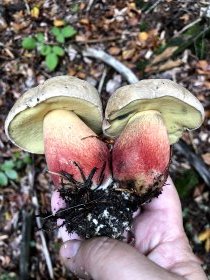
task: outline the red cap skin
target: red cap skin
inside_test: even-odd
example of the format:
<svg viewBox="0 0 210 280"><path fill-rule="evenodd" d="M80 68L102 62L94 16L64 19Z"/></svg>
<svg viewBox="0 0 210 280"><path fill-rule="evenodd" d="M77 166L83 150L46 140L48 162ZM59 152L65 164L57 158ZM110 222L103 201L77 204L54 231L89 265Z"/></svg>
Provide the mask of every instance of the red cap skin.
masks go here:
<svg viewBox="0 0 210 280"><path fill-rule="evenodd" d="M86 179L95 166L97 170L93 178L93 183L97 186L100 181L100 175L104 164L106 164L104 172L105 175L103 184L105 184L111 176L109 164L109 151L105 143L100 140L97 136L77 115L72 112L61 110L55 110L48 113L45 117L43 127L44 137L45 155L49 171L57 173L64 171L72 175L75 180L82 182L83 180L79 169L75 164L75 162L81 167ZM61 180L60 176L52 173L52 179L56 187L59 187Z"/></svg>
<svg viewBox="0 0 210 280"><path fill-rule="evenodd" d="M145 111L147 112L142 112L135 115L130 119L124 130L116 141L113 148L112 155L113 175L114 179L127 182L128 186L132 184L136 192L140 195L145 193L155 185L155 187L162 187L165 181L167 176L170 157L170 146L167 131L161 117L160 113L153 111Z"/></svg>

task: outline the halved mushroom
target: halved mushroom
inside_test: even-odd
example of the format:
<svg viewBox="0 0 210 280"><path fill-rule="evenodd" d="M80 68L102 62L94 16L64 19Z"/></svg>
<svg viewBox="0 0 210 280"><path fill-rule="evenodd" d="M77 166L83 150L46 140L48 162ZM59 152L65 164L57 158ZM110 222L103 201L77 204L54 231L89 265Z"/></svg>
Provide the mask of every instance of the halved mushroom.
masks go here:
<svg viewBox="0 0 210 280"><path fill-rule="evenodd" d="M103 126L104 133L110 137L117 138L113 148L112 155L113 176L117 180L125 182L128 187L134 190L140 195L144 195L150 193L154 195L161 189L165 182L167 177L170 159L170 145L176 143L181 136L184 130L191 130L197 128L202 124L204 117L204 110L200 102L186 89L172 81L164 79L147 79L134 84L125 86L117 90L110 98L107 104L105 115L105 120Z"/></svg>
<svg viewBox="0 0 210 280"><path fill-rule="evenodd" d="M104 184L108 183L110 177L109 164L109 152L107 146L96 135L101 132L102 116L102 107L100 99L96 89L87 82L74 77L66 76L58 76L48 80L43 84L29 90L21 96L10 111L5 123L5 128L8 138L16 145L23 149L32 153L41 154L45 153L48 169L53 173L52 177L54 184L58 187L60 182L60 178L57 174L61 172L67 172L72 175L77 180L82 182L83 178L77 164L79 164L86 178L96 166L97 170L92 180L96 186L100 181L104 172Z"/></svg>

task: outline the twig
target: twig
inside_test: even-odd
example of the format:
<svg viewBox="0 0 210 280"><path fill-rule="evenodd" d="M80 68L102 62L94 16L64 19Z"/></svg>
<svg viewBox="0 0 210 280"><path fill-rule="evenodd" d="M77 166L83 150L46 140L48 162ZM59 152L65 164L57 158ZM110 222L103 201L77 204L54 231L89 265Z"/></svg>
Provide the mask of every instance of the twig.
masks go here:
<svg viewBox="0 0 210 280"><path fill-rule="evenodd" d="M119 61L103 51L92 48L87 48L82 52L83 56L90 57L102 60L105 63L111 66L118 72L130 83L134 83L138 81L138 79L134 73L128 68Z"/></svg>
<svg viewBox="0 0 210 280"><path fill-rule="evenodd" d="M123 40L121 36L116 37L112 36L113 37L107 37L94 39L84 40L80 40L78 39L74 41L74 42L82 44L92 44L106 42L121 40Z"/></svg>
<svg viewBox="0 0 210 280"><path fill-rule="evenodd" d="M19 267L20 269L20 278L21 280L25 280L29 279L29 268L30 250L31 232L31 228L32 220L33 210L29 211L25 210L22 210L22 219L23 223L22 228L22 236L21 245L20 252L21 250L20 257Z"/></svg>
<svg viewBox="0 0 210 280"><path fill-rule="evenodd" d="M89 2L87 6L86 10L88 13L91 9L92 5L93 5L95 0L89 0Z"/></svg>
<svg viewBox="0 0 210 280"><path fill-rule="evenodd" d="M42 242L43 252L45 257L48 270L49 274L51 279L55 279L54 278L53 268L50 256L47 245L46 240L44 234L42 230L39 230L38 232L40 236ZM36 193L34 190L34 195L32 200L35 207L35 211L37 227L40 228L42 228L41 220L39 216L38 216L40 212L39 211L39 205Z"/></svg>
<svg viewBox="0 0 210 280"><path fill-rule="evenodd" d="M30 15L30 8L27 0L24 0L24 2L27 12L28 15Z"/></svg>
<svg viewBox="0 0 210 280"><path fill-rule="evenodd" d="M178 36L193 26L201 21L202 19L200 16L199 18L187 25L178 32L173 36L174 38Z"/></svg>
<svg viewBox="0 0 210 280"><path fill-rule="evenodd" d="M112 66L115 70L125 77L128 83L133 83L138 82L138 78L137 77L133 72L120 62L114 58L110 55L106 54L104 51L100 50L96 50L92 48L89 48L84 51L83 50L83 55L90 56L97 59L97 58L101 60L108 65ZM187 144L182 140L180 140L180 142L174 145L175 149L179 150L186 157L189 162L195 169L204 181L206 185L210 187L210 173L208 169L204 163L201 158L191 151Z"/></svg>
<svg viewBox="0 0 210 280"><path fill-rule="evenodd" d="M174 147L177 151L184 155L189 162L195 169L199 174L203 180L206 184L206 185L210 187L210 173L207 167L204 163L200 157L195 154L183 140L180 140L179 143L175 144Z"/></svg>
<svg viewBox="0 0 210 280"><path fill-rule="evenodd" d="M152 6L147 9L144 13L147 14L149 13L157 7L155 6L157 6L164 0L157 0Z"/></svg>
<svg viewBox="0 0 210 280"><path fill-rule="evenodd" d="M99 84L98 89L99 94L101 94L102 89L104 84L105 79L108 71L107 72L107 67L105 66L104 70L101 77Z"/></svg>
<svg viewBox="0 0 210 280"><path fill-rule="evenodd" d="M34 176L35 172L33 168L30 173L29 171L29 183L34 191L33 194L32 201L35 208L35 212L36 218L37 227L40 228L42 227L40 217L38 216L40 212L39 211L39 204L36 192L34 188ZM43 252L46 262L49 274L51 279L54 279L53 267L52 264L46 241L43 231L38 231L38 232L40 236L42 244Z"/></svg>

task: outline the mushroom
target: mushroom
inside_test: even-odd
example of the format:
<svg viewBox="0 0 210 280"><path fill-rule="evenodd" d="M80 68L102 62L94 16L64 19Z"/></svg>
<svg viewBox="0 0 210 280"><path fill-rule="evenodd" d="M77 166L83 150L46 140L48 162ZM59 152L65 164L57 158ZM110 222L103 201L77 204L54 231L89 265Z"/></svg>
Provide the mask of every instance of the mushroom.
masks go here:
<svg viewBox="0 0 210 280"><path fill-rule="evenodd" d="M93 169L97 168L93 178L93 182L95 186L104 178L103 184L108 184L110 178L109 163L109 151L105 143L100 140L97 136L101 131L102 123L102 105L98 94L95 88L88 83L75 77L65 76L59 76L49 79L42 84L29 90L19 98L9 113L5 123L5 130L8 137L13 143L22 149L29 152L39 154L45 154L48 168L51 173L54 184L57 188L61 181L60 172L66 172L72 175L75 180L81 181L90 174Z"/></svg>
<svg viewBox="0 0 210 280"><path fill-rule="evenodd" d="M170 146L178 141L185 129L190 130L198 128L202 124L204 117L204 110L200 102L188 90L172 81L164 79L150 79L143 80L134 84L125 86L119 89L112 95L108 101L105 113L105 118L103 126L104 133L110 137L117 138L113 148L112 155L113 176L115 180L125 182L127 187L132 189L141 196L148 194L155 195L159 193L167 178L171 154L170 151Z"/></svg>

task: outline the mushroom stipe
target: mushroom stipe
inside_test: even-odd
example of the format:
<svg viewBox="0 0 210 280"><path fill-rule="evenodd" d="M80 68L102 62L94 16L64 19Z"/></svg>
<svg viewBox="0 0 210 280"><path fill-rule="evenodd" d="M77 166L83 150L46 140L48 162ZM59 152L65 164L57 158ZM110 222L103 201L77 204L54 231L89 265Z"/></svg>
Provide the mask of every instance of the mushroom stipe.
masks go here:
<svg viewBox="0 0 210 280"><path fill-rule="evenodd" d="M106 236L122 240L125 238L125 232L130 232L134 213L138 210L139 206L150 200L154 197L157 197L162 191L158 188L154 188L145 195L141 197L135 193L135 191L132 192L125 189L119 189L119 183L114 181L105 189L101 188L103 174L105 167L102 168L101 173L101 183L97 187L93 187L92 179L96 171L95 167L86 179L79 164L75 162L84 180L82 183L75 180L71 174L63 171L60 172L61 180L61 186L58 191L61 197L65 202L66 206L55 213L50 215L40 215L43 219L43 226L41 230L51 231L59 228L65 226L68 233L76 233L81 237L85 239L97 236ZM56 227L56 222L59 218L65 221L60 225Z"/></svg>
<svg viewBox="0 0 210 280"><path fill-rule="evenodd" d="M195 129L202 125L204 118L204 108L197 98L186 89L170 80L162 79L148 79L122 87L110 96L105 109L105 117L100 97L96 89L87 82L71 76L58 76L47 80L43 84L29 90L18 99L9 113L5 122L5 130L8 137L14 144L26 151L39 154L45 154L47 165L55 187L51 201L53 214L43 217L43 229L49 229L60 228L61 236L64 242L66 236L65 227L68 233L77 233L78 237L85 238L103 235L123 240L126 231L130 231L133 217L138 207L160 194L167 178L171 155L171 145L177 142L182 135L182 131ZM51 222L55 224L55 227L48 226Z"/></svg>

